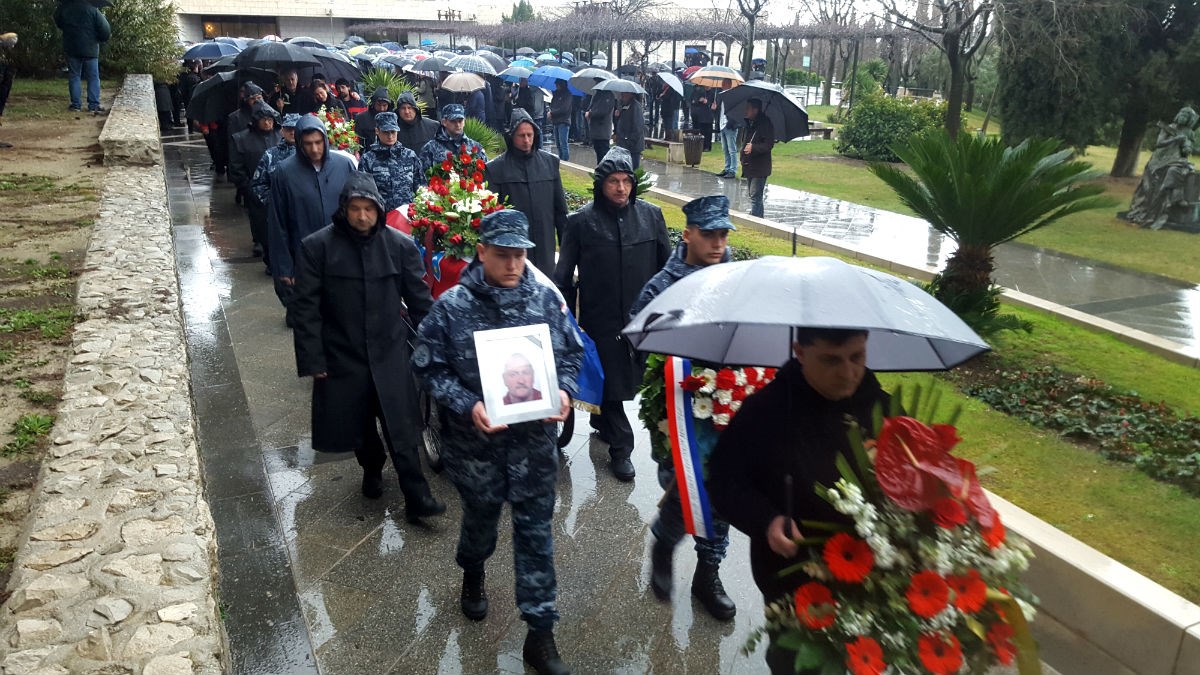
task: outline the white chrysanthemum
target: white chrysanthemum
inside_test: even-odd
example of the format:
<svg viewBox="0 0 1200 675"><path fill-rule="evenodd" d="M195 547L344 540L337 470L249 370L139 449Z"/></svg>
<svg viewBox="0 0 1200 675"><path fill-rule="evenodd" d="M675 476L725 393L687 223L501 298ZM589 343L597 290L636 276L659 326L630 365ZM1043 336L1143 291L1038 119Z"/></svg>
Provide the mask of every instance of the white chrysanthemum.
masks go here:
<svg viewBox="0 0 1200 675"><path fill-rule="evenodd" d="M728 406L733 400L731 391L720 389L714 392L713 398L725 405Z"/></svg>
<svg viewBox="0 0 1200 675"><path fill-rule="evenodd" d="M735 378L735 382L737 386L745 386L747 382L747 378L746 373L744 369L734 369Z"/></svg>
<svg viewBox="0 0 1200 675"><path fill-rule="evenodd" d="M713 411L712 401L710 399L697 397L693 399L693 415L698 419L708 419L712 417Z"/></svg>
<svg viewBox="0 0 1200 675"><path fill-rule="evenodd" d="M719 426L723 427L728 425L731 419L731 415L727 413L718 413L712 415L713 424Z"/></svg>

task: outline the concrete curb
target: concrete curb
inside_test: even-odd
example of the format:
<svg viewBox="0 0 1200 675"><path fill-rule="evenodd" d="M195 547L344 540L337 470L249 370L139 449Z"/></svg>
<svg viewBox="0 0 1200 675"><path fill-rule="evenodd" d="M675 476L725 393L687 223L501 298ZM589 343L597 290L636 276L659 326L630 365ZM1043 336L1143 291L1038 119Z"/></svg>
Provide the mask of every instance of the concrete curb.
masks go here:
<svg viewBox="0 0 1200 675"><path fill-rule="evenodd" d="M147 675L223 672L224 639L214 596L215 531L202 487L163 166L119 166L120 162L161 156L150 76L129 76L102 132L109 167L83 273L79 279L77 306L82 319L75 329L52 443L44 463L9 586L12 596L0 612L0 669L7 674L120 672ZM131 151L153 145L156 152Z"/></svg>

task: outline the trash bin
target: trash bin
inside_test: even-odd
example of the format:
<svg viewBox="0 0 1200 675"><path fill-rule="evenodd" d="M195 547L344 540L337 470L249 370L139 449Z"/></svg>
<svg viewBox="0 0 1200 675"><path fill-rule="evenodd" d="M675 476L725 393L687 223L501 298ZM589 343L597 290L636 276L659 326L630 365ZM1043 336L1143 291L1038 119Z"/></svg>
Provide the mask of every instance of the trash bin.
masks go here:
<svg viewBox="0 0 1200 675"><path fill-rule="evenodd" d="M683 132L684 156L684 163L689 166L697 166L701 161L703 150L704 136L700 133L689 131Z"/></svg>

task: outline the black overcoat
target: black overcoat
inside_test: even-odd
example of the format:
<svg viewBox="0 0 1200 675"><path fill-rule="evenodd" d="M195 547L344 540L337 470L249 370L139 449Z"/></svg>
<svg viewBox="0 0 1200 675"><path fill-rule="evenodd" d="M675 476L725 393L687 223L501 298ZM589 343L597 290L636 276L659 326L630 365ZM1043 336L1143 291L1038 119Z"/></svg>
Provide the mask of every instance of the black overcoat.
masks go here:
<svg viewBox="0 0 1200 675"><path fill-rule="evenodd" d="M433 305L430 291L423 281L424 265L413 240L380 222L369 237L358 236L342 218L336 218L334 223L303 239L297 263L296 293L290 309L295 320L294 337L298 373L301 377L326 372L328 377L315 380L312 401L312 444L315 449L325 451L350 451L362 445L361 431L366 416L370 415L369 394L372 383L377 393L392 447L411 447L417 443L420 428L415 386L410 370L412 330Z"/></svg>

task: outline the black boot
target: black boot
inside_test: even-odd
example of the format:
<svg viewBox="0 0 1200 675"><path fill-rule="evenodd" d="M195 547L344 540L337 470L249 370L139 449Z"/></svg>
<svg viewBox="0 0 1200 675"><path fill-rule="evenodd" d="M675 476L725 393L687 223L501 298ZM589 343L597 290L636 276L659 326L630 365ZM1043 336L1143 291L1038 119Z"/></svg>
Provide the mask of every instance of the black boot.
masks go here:
<svg viewBox="0 0 1200 675"><path fill-rule="evenodd" d="M540 675L569 675L570 671L560 658L555 644L552 630L535 630L531 629L527 634L523 649L523 658L525 663L532 668Z"/></svg>
<svg viewBox="0 0 1200 675"><path fill-rule="evenodd" d="M406 519L409 523L418 524L425 518L443 514L447 505L431 495L426 487L423 491L416 493L411 496L407 495L405 505Z"/></svg>
<svg viewBox="0 0 1200 675"><path fill-rule="evenodd" d="M383 493L383 478L381 469L374 470L370 469L365 469L361 488L363 496L372 499L377 499L381 497Z"/></svg>
<svg viewBox="0 0 1200 675"><path fill-rule="evenodd" d="M698 562L693 579L691 590L693 596L700 601L710 615L719 620L724 621L732 620L736 613L736 607L725 591L718 574L719 570L718 565L710 563Z"/></svg>
<svg viewBox="0 0 1200 675"><path fill-rule="evenodd" d="M488 600L485 587L485 573L483 569L476 571L464 570L463 582L460 600L460 607L463 615L474 621L479 621L485 619L488 611Z"/></svg>
<svg viewBox="0 0 1200 675"><path fill-rule="evenodd" d="M672 563L675 545L669 545L656 537L651 550L651 587L658 600L669 601L673 588L673 574Z"/></svg>
<svg viewBox="0 0 1200 675"><path fill-rule="evenodd" d="M626 482L630 482L634 480L636 474L634 466L630 458L632 453L632 449L616 449L610 448L610 469L612 473L619 481Z"/></svg>

